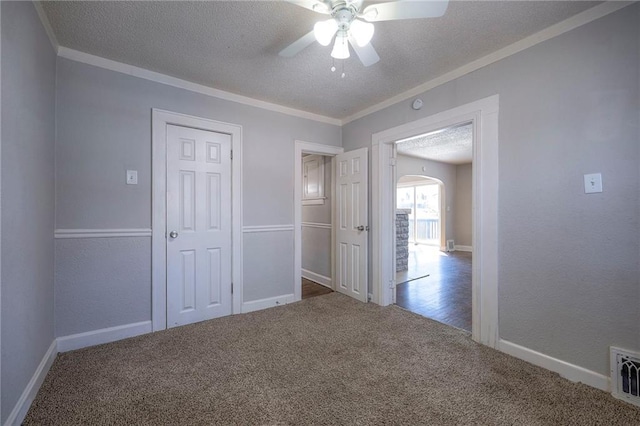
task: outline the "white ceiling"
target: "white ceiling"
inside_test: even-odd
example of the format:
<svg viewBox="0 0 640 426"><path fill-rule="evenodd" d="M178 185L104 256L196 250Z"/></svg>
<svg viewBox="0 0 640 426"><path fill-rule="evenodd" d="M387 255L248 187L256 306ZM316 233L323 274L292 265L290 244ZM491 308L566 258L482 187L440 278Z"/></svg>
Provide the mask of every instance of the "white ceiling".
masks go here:
<svg viewBox="0 0 640 426"><path fill-rule="evenodd" d="M42 3L56 37L61 46L154 71L229 92L338 119L354 114L515 42L593 6L600 2L564 1L451 1L445 16L440 18L377 22L372 43L382 60L366 69L354 54L344 62L346 79L331 71L331 46L323 47L315 43L293 58L278 57L279 51L312 29L315 22L326 17L287 2L257 1L207 1L203 2L109 1L69 2L47 1Z"/></svg>
<svg viewBox="0 0 640 426"><path fill-rule="evenodd" d="M441 130L412 138L401 142L397 144L397 152L400 154L457 165L464 164L472 162L472 124L468 124Z"/></svg>

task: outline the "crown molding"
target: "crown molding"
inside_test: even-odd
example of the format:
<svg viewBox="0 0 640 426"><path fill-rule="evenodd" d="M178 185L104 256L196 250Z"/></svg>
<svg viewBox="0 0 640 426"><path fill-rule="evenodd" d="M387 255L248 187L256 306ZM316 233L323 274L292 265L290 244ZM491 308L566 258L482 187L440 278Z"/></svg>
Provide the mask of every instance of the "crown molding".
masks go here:
<svg viewBox="0 0 640 426"><path fill-rule="evenodd" d="M32 2L51 44L57 55L59 51L59 44L45 12L42 6L41 1L37 1L32 1Z"/></svg>
<svg viewBox="0 0 640 426"><path fill-rule="evenodd" d="M605 2L531 35L523 39L447 73L365 109L343 119L341 124L344 125L398 103L404 101L477 70L506 58L545 41L553 38L619 10L636 2L633 1L605 1Z"/></svg>
<svg viewBox="0 0 640 426"><path fill-rule="evenodd" d="M351 122L428 91L536 45L617 11L636 2L633 1L614 1L605 2L531 35L521 40L440 76L353 114L343 119L338 119L288 107L213 88L156 72L82 52L59 45L48 19L39 1L32 1L54 49L60 57L114 71L221 99L297 117L337 126L343 126Z"/></svg>
<svg viewBox="0 0 640 426"><path fill-rule="evenodd" d="M341 120L292 108L232 93L188 81L156 72L79 51L62 46L58 50L58 56L63 58L117 72L198 93L233 102L301 118L338 126L342 124Z"/></svg>

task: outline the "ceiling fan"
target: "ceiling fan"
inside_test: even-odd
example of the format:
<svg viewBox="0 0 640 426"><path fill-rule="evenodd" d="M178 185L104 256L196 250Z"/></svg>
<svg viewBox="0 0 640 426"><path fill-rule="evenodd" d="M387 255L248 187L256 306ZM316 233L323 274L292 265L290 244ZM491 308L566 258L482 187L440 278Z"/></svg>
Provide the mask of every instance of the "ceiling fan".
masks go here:
<svg viewBox="0 0 640 426"><path fill-rule="evenodd" d="M330 56L337 59L345 59L350 57L349 44L365 67L377 63L380 58L370 42L374 32L374 26L371 22L406 19L439 17L445 14L448 4L448 0L411 0L380 3L368 5L363 9L363 0L288 0L289 2L321 14L330 15L330 19L317 22L312 31L308 33L279 52L279 56L292 57L317 40L322 46L328 46L335 37L334 46Z"/></svg>

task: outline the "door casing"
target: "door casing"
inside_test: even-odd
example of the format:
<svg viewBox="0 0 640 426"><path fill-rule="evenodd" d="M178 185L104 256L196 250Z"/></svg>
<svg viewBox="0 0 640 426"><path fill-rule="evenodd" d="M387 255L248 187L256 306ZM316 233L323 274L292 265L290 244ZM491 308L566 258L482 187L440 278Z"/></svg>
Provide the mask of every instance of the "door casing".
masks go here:
<svg viewBox="0 0 640 426"><path fill-rule="evenodd" d="M153 332L167 329L166 266L166 209L167 145L167 125L175 125L231 135L233 156L231 178L232 218L232 314L241 313L243 284L242 269L242 126L158 109L152 109L152 268L152 302L151 311Z"/></svg>

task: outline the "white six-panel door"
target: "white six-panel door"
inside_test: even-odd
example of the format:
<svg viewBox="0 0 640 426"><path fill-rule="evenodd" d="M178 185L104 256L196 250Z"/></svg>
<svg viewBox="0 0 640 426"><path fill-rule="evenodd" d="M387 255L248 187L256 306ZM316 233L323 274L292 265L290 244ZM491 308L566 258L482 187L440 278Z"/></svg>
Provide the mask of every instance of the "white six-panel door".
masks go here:
<svg viewBox="0 0 640 426"><path fill-rule="evenodd" d="M231 314L231 234L231 135L178 126L168 125L167 130L167 310L167 324L168 328Z"/></svg>
<svg viewBox="0 0 640 426"><path fill-rule="evenodd" d="M336 278L337 282L335 287L337 291L343 293L366 303L368 294L367 281L368 201L368 148L362 148L356 150L336 155L336 183L335 187L336 201Z"/></svg>

